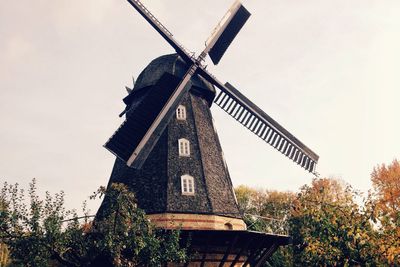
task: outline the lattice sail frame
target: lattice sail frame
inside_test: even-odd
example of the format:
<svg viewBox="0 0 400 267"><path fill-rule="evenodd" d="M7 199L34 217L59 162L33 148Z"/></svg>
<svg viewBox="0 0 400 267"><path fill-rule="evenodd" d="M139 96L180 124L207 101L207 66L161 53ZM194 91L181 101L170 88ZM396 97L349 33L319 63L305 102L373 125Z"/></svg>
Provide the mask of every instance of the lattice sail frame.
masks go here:
<svg viewBox="0 0 400 267"><path fill-rule="evenodd" d="M296 138L292 136L289 137L284 133L286 130L266 114L260 114L251 110L224 91L220 90L218 96L215 98L214 103L240 123L263 140L308 171L314 174L318 158L316 154L310 150ZM224 85L231 89L236 89L228 83Z"/></svg>

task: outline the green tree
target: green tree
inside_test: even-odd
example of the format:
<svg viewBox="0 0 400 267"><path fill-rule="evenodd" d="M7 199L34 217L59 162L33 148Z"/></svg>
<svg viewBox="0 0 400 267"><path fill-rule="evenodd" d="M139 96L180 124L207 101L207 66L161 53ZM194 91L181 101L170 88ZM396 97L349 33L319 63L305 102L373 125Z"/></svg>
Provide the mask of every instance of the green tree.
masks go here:
<svg viewBox="0 0 400 267"><path fill-rule="evenodd" d="M294 265L341 266L346 266L359 265L363 266L376 264L375 245L375 235L370 220L371 216L370 211L357 205L354 198L357 194L350 186L346 185L339 181L334 179L322 178L324 179L314 179L311 185L306 185L302 187L293 204L292 216L290 220L291 237L293 237Z"/></svg>
<svg viewBox="0 0 400 267"><path fill-rule="evenodd" d="M272 256L267 265L272 266L346 266L359 265L364 266L382 264L378 257L379 251L379 233L373 227L375 204L370 198L361 206L357 205L355 199L360 195L349 186L338 180L325 178L323 179L314 179L310 185L304 185L297 194L264 190L258 190L243 186L236 187L236 192L239 206L246 213L258 216L245 216L245 220L250 230L278 233L283 229L287 229L289 234L293 239L293 245L279 248Z"/></svg>
<svg viewBox="0 0 400 267"><path fill-rule="evenodd" d="M28 207L25 203L25 195L18 185L9 185L5 183L0 194L1 211L0 216L0 243L7 244L10 251L13 264L25 266L159 266L164 265L168 262L184 262L186 255L185 250L179 247L179 231L171 231L167 232L156 229L150 224L143 211L138 208L133 194L123 184L113 184L107 189L101 188L94 194L93 198L107 196L108 204L94 221L90 222L86 216L83 223L79 221L76 212L64 209L64 192L59 193L52 196L47 192L45 200L41 200L36 193L36 183L33 179L28 192L30 202Z"/></svg>
<svg viewBox="0 0 400 267"><path fill-rule="evenodd" d="M245 214L244 219L249 230L279 234L288 234L289 228L288 220L290 219L292 202L295 196L292 192L282 192L258 189L253 189L246 186L242 185L234 189L235 191L240 209ZM279 247L266 264L266 266L273 266L280 267L291 266L293 261L292 256L292 246L286 246L284 247Z"/></svg>

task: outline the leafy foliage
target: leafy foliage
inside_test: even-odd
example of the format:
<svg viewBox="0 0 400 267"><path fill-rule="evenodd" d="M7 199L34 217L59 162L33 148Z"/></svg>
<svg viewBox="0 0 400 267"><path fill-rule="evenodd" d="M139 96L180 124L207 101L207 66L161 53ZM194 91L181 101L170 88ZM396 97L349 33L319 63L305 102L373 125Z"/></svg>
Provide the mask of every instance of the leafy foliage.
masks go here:
<svg viewBox="0 0 400 267"><path fill-rule="evenodd" d="M387 166L385 164L375 167L371 175L371 179L374 187L374 199L376 220L379 221L378 228L378 233L379 237L377 240L378 252L381 257L381 261L388 265L400 266L400 165L399 161L395 159L392 163Z"/></svg>
<svg viewBox="0 0 400 267"><path fill-rule="evenodd" d="M400 165L399 161L395 159L391 164L387 166L383 164L374 168L372 173L371 178L377 199L376 203L381 214L390 216L393 223L398 223L400 208Z"/></svg>
<svg viewBox="0 0 400 267"><path fill-rule="evenodd" d="M374 168L371 177L374 189L360 205L360 194L342 181L330 178L314 179L310 185L304 185L297 193L270 191L240 186L235 189L240 208L246 214L245 220L249 230L277 233L289 233L294 240L291 246L281 247L273 255L266 266L400 266L400 163L395 159L390 165L383 164ZM91 198L105 197L105 204L92 222L85 215L83 222L78 220L76 212L64 209L64 192L52 196L48 193L43 201L36 194L36 184L34 179L28 192L30 202L26 202L24 192L16 185L5 184L0 193L0 267L10 260L7 254L11 253L13 266L156 266L165 265L169 262L185 262L187 252L179 246L179 231L166 232L155 228L150 224L142 210L138 209L134 195L123 184L113 184L108 189L100 188Z"/></svg>
<svg viewBox="0 0 400 267"><path fill-rule="evenodd" d="M108 204L91 223L86 215L83 224L79 221L76 212L65 210L64 205L64 192L59 193L52 196L47 192L45 200L41 200L36 193L36 183L33 179L28 192L30 203L26 206L24 191L20 189L18 185L9 185L5 183L0 194L0 233L0 242L6 244L10 250L14 265L33 266L162 266L168 262L184 262L186 256L185 249L181 249L179 245L179 231L164 232L155 228L150 224L142 210L138 209L134 195L123 184L112 184L107 190L102 187L92 196L93 198L106 196ZM74 218L68 220L69 216Z"/></svg>
<svg viewBox="0 0 400 267"><path fill-rule="evenodd" d="M388 209L392 204L387 205L387 197L384 206L381 197L382 193L376 193L375 199L371 193L361 206L356 200L360 200L360 194L341 181L329 178L314 179L310 185L304 185L296 194L288 192L279 192L264 190L258 190L243 186L236 188L236 192L239 205L245 213L258 216L246 216L246 222L250 230L278 233L282 228L286 228L293 239L293 245L279 248L266 265L271 266L398 266L398 255L400 226L396 224L397 214L395 209ZM385 188L385 184L379 188ZM385 172L387 176L387 166Z"/></svg>
<svg viewBox="0 0 400 267"><path fill-rule="evenodd" d="M282 192L258 189L258 190L242 185L235 189L235 191L238 201L239 206L241 210L251 214L256 214L262 216L272 216L270 217L285 219L290 215L290 206L292 201L294 197L294 194L290 192Z"/></svg>
<svg viewBox="0 0 400 267"><path fill-rule="evenodd" d="M245 215L245 222L249 230L278 234L288 234L289 228L289 219L291 215L291 206L295 196L292 192L282 192L257 189L253 189L249 187L241 185L235 189L235 191L239 206L242 211ZM291 266L293 261L292 258L292 246L288 246L284 247L280 247L272 256L266 266L274 266L278 267Z"/></svg>
<svg viewBox="0 0 400 267"><path fill-rule="evenodd" d="M292 216L290 220L291 235L293 236L293 241L294 263L299 264L325 266L373 265L377 263L373 254L374 248L372 225L370 221L370 214L368 210L361 211L359 206L355 202L354 198L358 193L354 191L351 187L337 180L324 178L325 179L314 179L311 185L306 185L302 187L293 204Z"/></svg>

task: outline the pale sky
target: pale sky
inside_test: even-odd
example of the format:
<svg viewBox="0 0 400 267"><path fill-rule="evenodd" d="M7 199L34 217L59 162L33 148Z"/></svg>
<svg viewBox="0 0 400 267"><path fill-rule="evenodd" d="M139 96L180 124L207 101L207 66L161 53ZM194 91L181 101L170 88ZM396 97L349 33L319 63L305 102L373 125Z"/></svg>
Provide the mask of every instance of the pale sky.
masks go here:
<svg viewBox="0 0 400 267"><path fill-rule="evenodd" d="M125 0L38 0L34 1L0 1L0 180L21 184L25 187L33 177L37 178L40 191L66 191L68 208L79 208L83 200L100 185L106 185L113 166L114 156L102 147L123 120L117 117L124 107L121 100L126 94L125 85L131 86L131 76L137 77L142 69L154 58L174 51ZM228 81L318 154L320 159L317 169L321 176L340 178L364 192L370 188L370 174L375 164L390 163L395 157L400 158L399 102L400 98L400 1L338 0L325 1L317 0L273 0L263 1L247 0L242 3L253 14L216 68L208 59L208 69L224 82ZM270 189L295 191L302 185L311 181L312 176L261 140L214 105L212 111L234 185L243 184ZM145 0L144 3L187 49L199 53L203 48L204 42L231 4L231 0L210 1L174 0ZM95 211L97 202L90 205Z"/></svg>

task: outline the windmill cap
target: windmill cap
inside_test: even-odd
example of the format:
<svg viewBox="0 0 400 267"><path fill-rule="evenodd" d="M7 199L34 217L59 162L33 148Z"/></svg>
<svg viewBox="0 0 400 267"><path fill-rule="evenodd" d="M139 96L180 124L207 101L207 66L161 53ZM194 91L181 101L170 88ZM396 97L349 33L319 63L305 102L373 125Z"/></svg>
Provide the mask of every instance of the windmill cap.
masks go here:
<svg viewBox="0 0 400 267"><path fill-rule="evenodd" d="M151 61L151 63L142 71L138 77L134 87L134 92L156 84L163 74L166 72L179 77L182 78L188 69L188 65L175 53L161 56ZM194 75L191 80L192 85L191 92L197 94L199 94L205 98L211 106L216 93L214 86L198 75Z"/></svg>

